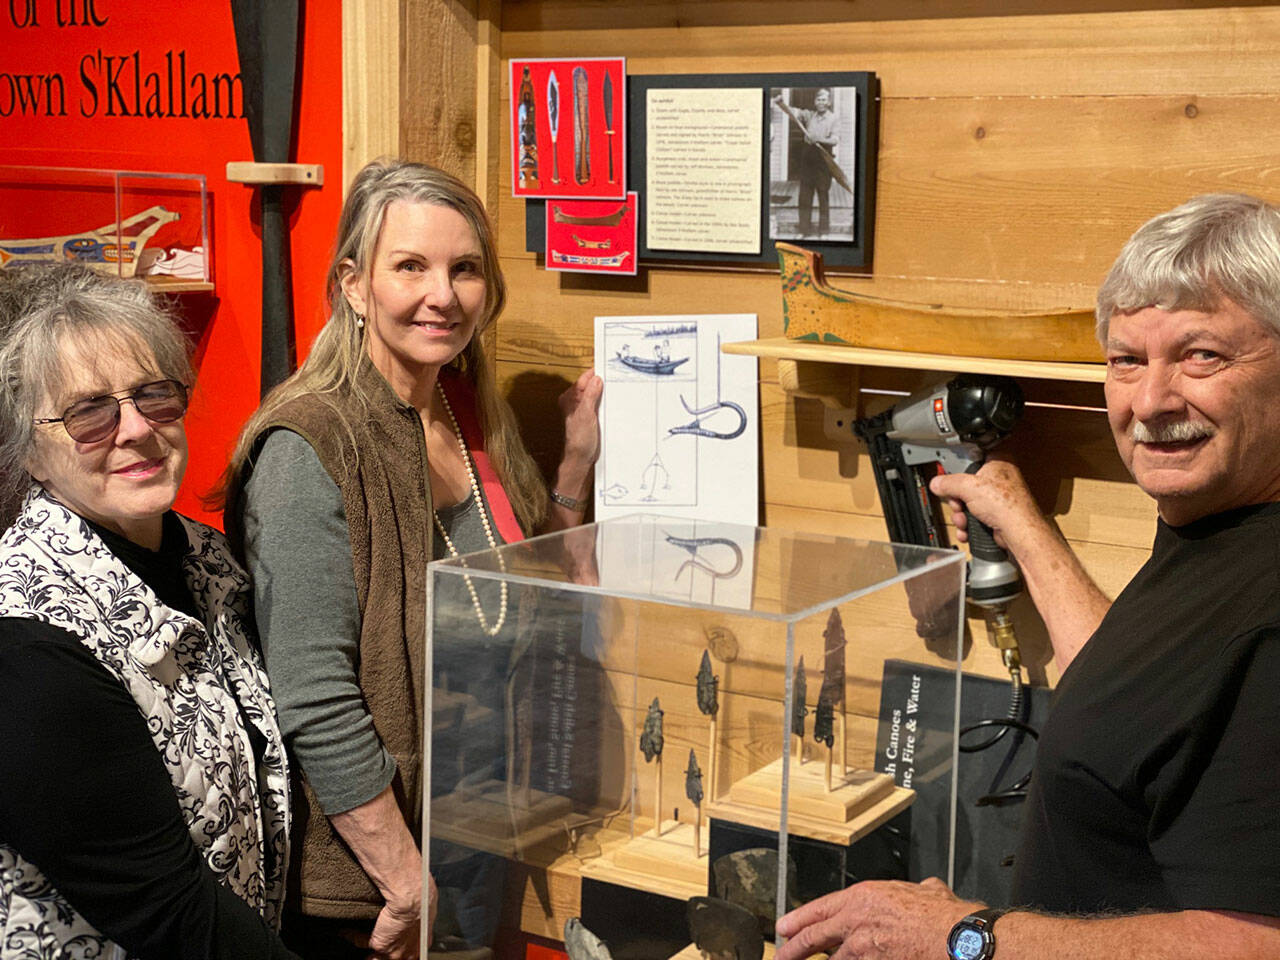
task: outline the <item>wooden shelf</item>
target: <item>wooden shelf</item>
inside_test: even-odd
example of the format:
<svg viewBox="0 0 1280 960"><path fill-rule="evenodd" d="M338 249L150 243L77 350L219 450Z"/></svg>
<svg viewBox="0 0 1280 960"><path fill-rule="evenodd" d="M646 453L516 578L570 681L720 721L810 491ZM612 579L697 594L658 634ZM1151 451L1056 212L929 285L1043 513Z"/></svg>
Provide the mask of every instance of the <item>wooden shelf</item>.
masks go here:
<svg viewBox="0 0 1280 960"><path fill-rule="evenodd" d="M908 369L990 374L1018 377L1091 383L1101 383L1105 380L1106 364L1006 360L977 357L889 351L778 338L732 342L721 345L723 352L784 360L858 366L890 367Z"/></svg>
<svg viewBox="0 0 1280 960"><path fill-rule="evenodd" d="M213 292L216 286L211 282L194 280L177 279L155 276L149 276L143 279L157 292L167 294L172 293Z"/></svg>

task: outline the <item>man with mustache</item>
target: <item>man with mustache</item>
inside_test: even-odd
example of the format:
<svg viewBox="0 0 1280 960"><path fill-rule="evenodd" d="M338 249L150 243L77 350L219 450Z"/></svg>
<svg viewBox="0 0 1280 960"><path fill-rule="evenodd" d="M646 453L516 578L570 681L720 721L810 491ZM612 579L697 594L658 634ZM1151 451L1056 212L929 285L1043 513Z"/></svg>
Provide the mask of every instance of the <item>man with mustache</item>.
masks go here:
<svg viewBox="0 0 1280 960"><path fill-rule="evenodd" d="M1033 501L1015 466L991 460L976 474L937 477L930 487L989 524L1022 566L1028 589L1048 628L1061 678L1041 740L1014 868L1013 910L1002 911L959 899L939 881L862 883L812 902L779 920L777 930L790 939L776 960L796 960L822 950L839 960L868 957L974 960L1070 957L1074 960L1188 957L1243 958L1280 957L1280 790L1280 466L1280 210L1250 196L1204 195L1148 222L1128 241L1098 294L1098 332L1107 356L1106 409L1120 456L1139 486L1156 501L1160 517L1152 557L1111 604Z"/></svg>

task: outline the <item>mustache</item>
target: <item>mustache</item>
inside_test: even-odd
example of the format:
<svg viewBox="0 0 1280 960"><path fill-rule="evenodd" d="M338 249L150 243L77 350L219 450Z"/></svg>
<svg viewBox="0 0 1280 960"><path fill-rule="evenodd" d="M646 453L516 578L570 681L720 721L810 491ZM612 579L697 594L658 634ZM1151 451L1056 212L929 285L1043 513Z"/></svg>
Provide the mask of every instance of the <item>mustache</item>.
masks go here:
<svg viewBox="0 0 1280 960"><path fill-rule="evenodd" d="M1186 420L1158 424L1151 426L1139 420L1134 422L1130 430L1130 436L1133 441L1139 443L1173 443L1186 442L1211 437L1216 433L1216 428L1209 424Z"/></svg>

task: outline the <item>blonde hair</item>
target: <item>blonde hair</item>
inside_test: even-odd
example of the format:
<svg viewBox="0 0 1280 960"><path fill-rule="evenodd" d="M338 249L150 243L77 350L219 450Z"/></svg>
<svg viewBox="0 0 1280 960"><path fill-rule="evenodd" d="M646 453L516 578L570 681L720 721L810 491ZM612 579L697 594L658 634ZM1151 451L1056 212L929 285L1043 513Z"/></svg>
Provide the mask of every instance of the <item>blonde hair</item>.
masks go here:
<svg viewBox="0 0 1280 960"><path fill-rule="evenodd" d="M343 428L354 439L354 425L365 420L371 399L360 389L356 376L367 355L366 331L343 292L342 278L350 272L367 277L388 206L398 200L442 206L458 212L470 225L479 244L486 290L485 309L472 338L451 365L474 387L486 449L522 527L531 534L545 519L548 497L542 476L522 443L511 408L499 394L482 335L505 305L506 291L489 220L478 196L460 180L432 166L384 157L367 164L353 180L340 217L335 247L327 276L330 317L318 335L306 360L293 375L272 390L243 428L228 467L228 478L241 472L252 455L257 437L287 403L311 395L328 405Z"/></svg>

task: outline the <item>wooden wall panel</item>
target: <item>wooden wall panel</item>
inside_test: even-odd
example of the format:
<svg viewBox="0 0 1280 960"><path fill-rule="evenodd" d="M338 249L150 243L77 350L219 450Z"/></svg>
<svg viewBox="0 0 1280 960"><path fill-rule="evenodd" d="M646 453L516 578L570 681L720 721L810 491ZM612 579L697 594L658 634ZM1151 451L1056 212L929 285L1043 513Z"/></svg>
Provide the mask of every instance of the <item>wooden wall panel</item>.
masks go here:
<svg viewBox="0 0 1280 960"><path fill-rule="evenodd" d="M504 57L626 55L630 73L658 73L868 69L880 75L886 97L1144 95L1192 90L1205 96L1271 93L1275 50L1280 39L1280 10L1259 6L1102 13L888 20L871 22L838 19L815 30L811 24L782 22L786 13L762 14L759 22L747 24L729 12L717 25L668 27L657 24L625 3L599 3L591 16L566 24L549 8L533 29L518 31L512 18L504 31ZM507 5L508 10L547 5L527 2Z"/></svg>
<svg viewBox="0 0 1280 960"><path fill-rule="evenodd" d="M1115 597L1148 555L1157 519L1152 501L1129 481L1116 452L1102 411L1031 406L1009 451L1023 468L1041 509L1050 516L1104 591ZM877 541L887 538L868 459L860 444L836 444L822 431L822 407L817 401L788 398L777 385L773 364L762 364L761 398L762 524ZM498 361L499 382L513 401L536 459L548 473L559 458L559 432L537 428L556 419L555 397L587 366L587 359L573 355L564 364ZM1032 606L1024 600L1013 609L1031 679L1041 682L1056 679L1046 633ZM969 619L970 640L965 651L966 669L996 677L1005 675L996 652L986 641L986 625L977 614Z"/></svg>
<svg viewBox="0 0 1280 960"><path fill-rule="evenodd" d="M837 278L840 285L899 299L1016 309L1086 306L1123 240L1147 217L1198 192L1226 189L1280 195L1280 106L1273 63L1280 44L1280 9L1269 5L1058 0L1047 4L976 0L732 2L561 0L437 0L429 5L440 15L467 14L477 54L467 67L479 84L473 97L450 65L427 97L473 101L488 130L477 138L472 175L492 207L511 298L495 334L499 379L508 390L535 455L549 471L562 443L554 397L591 363L594 316L737 311L757 313L762 338L782 335L777 272L653 267L631 279L549 273L524 246L524 202L510 198L507 57L624 55L631 74L871 69L883 83L874 275ZM1009 449L1026 471L1034 495L1108 593L1118 592L1143 560L1155 527L1154 505L1130 481L1113 448L1098 386L1024 382L1031 405ZM761 521L880 540L884 528L865 454L824 434L822 405L783 393L773 362L760 363ZM1052 679L1043 628L1026 603L1015 607L1033 677ZM910 391L936 375L867 369L860 380L863 389ZM966 666L999 675L1000 665L977 618L971 620ZM405 122L440 128L438 109Z"/></svg>
<svg viewBox="0 0 1280 960"><path fill-rule="evenodd" d="M402 115L413 119L401 125L399 153L405 158L430 162L473 184L476 178L477 116L477 0L401 0L401 51L400 94Z"/></svg>
<svg viewBox="0 0 1280 960"><path fill-rule="evenodd" d="M506 102L495 93L503 88L505 64L501 57L502 0L476 0L475 57L476 76L474 85L476 150L474 187L488 209L496 211L501 184L499 178L500 142L508 137L507 115L499 111Z"/></svg>
<svg viewBox="0 0 1280 960"><path fill-rule="evenodd" d="M1087 306L1123 240L1146 218L1197 193L1229 189L1280 197L1280 81L1274 68L1280 44L1280 6L1251 2L1228 6L1202 0L563 0L345 0L348 158L395 148L455 171L474 182L494 217L511 298L493 336L498 374L534 455L549 474L563 444L555 396L591 364L595 315L755 312L762 338L783 334L777 271L644 267L635 279L549 273L524 246L524 202L510 197L508 58L625 55L630 74L873 70L882 84L874 267L870 276L840 276L837 284L893 299L1017 310ZM1032 492L1105 592L1118 593L1147 555L1155 526L1154 505L1129 479L1113 448L1098 386L1023 381L1031 405L1008 449L1026 472ZM760 362L761 523L879 541L886 535L866 455L825 435L821 403L785 394L773 362ZM692 709L692 664L677 663L651 638L636 682L624 665L610 673L634 740L645 702L656 692L664 697L670 753L663 805L681 804L682 768L689 745L705 752L704 721ZM579 905L573 858L562 858L552 873L512 871L507 916L525 929L555 938ZM739 745L724 761L743 770L778 725L767 669L736 674L724 717ZM1024 596L1011 609L1032 682L1055 682L1045 628ZM941 662L898 608L887 605L867 617L909 659ZM1004 671L980 616L969 617L963 654L965 670L999 677ZM866 368L857 380L863 391L912 391L942 375ZM872 737L873 689L855 702L855 739ZM398 50L387 49L387 18L403 24ZM617 601L612 611L625 631L635 613ZM863 410L887 402L862 392ZM389 63L401 84L386 93ZM830 378L838 385L853 382L853 370ZM641 779L641 809L653 803ZM674 614L680 630L699 623Z"/></svg>
<svg viewBox="0 0 1280 960"><path fill-rule="evenodd" d="M362 166L379 155L397 153L400 143L401 118L400 91L400 23L398 6L379 0L342 0L343 62L342 66L343 100L342 108L344 157L341 179L344 189Z"/></svg>
<svg viewBox="0 0 1280 960"><path fill-rule="evenodd" d="M883 105L876 222L874 281L838 280L839 284L884 296L923 301L1027 310L1091 305L1093 293L1123 243L1138 225L1196 192L1240 191L1280 197L1280 97L1109 97L897 99L886 95ZM523 249L523 201L505 198L499 209L504 267L523 276L515 262L534 258ZM635 286L575 279L576 292L598 288L603 295L633 293ZM684 285L699 286L710 296L724 287L701 271ZM1229 152L1219 148L1248 129L1247 141ZM763 286L763 277L745 282L748 299ZM656 299L654 278L637 292ZM543 283L530 294L539 300L550 289Z"/></svg>
<svg viewBox="0 0 1280 960"><path fill-rule="evenodd" d="M756 26L774 24L828 24L846 21L885 21L998 16L1007 17L1046 13L1096 13L1179 8L1209 8L1221 5L1210 0L1063 0L860 0L856 4L845 0L727 0L630 0L542 0L507 4L506 25L513 32L557 30L599 29L603 22L620 31L641 28L687 29L693 27ZM1263 6L1261 0L1239 6Z"/></svg>
<svg viewBox="0 0 1280 960"><path fill-rule="evenodd" d="M979 97L973 99L887 100L883 116L877 220L876 270L908 277L953 277L1031 284L1102 280L1116 253L1137 225L1197 192L1244 191L1280 196L1280 168L1273 162L1280 144L1280 99L1273 96L1061 96L1042 99ZM1231 150L1220 149L1244 130L1257 131Z"/></svg>

